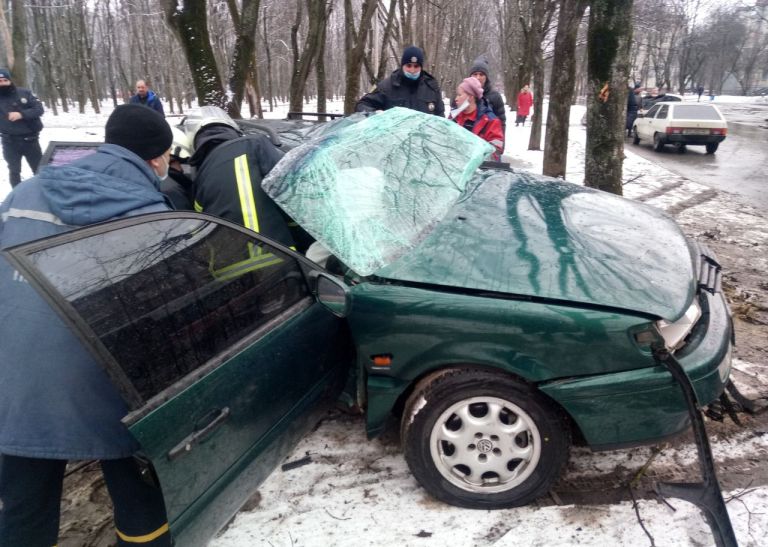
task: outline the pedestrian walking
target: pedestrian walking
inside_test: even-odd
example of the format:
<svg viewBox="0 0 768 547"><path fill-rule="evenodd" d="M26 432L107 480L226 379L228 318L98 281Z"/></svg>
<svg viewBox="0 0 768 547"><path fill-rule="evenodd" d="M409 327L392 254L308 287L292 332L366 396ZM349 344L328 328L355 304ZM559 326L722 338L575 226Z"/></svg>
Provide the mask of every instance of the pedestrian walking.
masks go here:
<svg viewBox="0 0 768 547"><path fill-rule="evenodd" d="M40 119L44 112L43 105L29 89L17 87L13 84L10 71L5 68L0 68L0 137L2 144L3 155L9 170L9 179L12 187L17 186L21 181L21 162L24 157L33 173L37 173L42 154L39 142L39 134L43 127Z"/></svg>
<svg viewBox="0 0 768 547"><path fill-rule="evenodd" d="M394 107L403 107L443 117L445 113L441 90L437 80L423 69L424 59L424 54L421 48L411 45L404 49L401 59L401 66L378 84L358 101L355 108L356 112L367 112L387 110Z"/></svg>
<svg viewBox="0 0 768 547"><path fill-rule="evenodd" d="M528 84L523 86L523 87L517 97L516 126L520 125L524 126L527 117L530 113L530 110L533 104L533 97Z"/></svg>
<svg viewBox="0 0 768 547"><path fill-rule="evenodd" d="M700 102L701 96L703 95L704 91L704 87L700 85L700 86L697 87L697 96L698 94L697 102Z"/></svg>
<svg viewBox="0 0 768 547"><path fill-rule="evenodd" d="M147 547L170 546L171 542L162 491L147 481L134 456L141 447L121 421L129 410L105 372L70 329L36 290L19 275L8 261L0 260L0 455L0 546L50 547L57 544L63 479L68 460L99 460L113 505L117 545L123 547L140 543ZM118 106L106 122L104 143L95 152L65 165L43 167L38 174L12 190L0 206L0 249L114 218L170 209L158 188L160 180L167 176L172 133L164 117L145 107L131 104Z"/></svg>
<svg viewBox="0 0 768 547"><path fill-rule="evenodd" d="M164 116L164 111L162 103L157 95L151 90L148 87L145 80L138 80L136 83L136 93L131 98L129 102L132 104L138 104L146 106L156 111L160 114Z"/></svg>
<svg viewBox="0 0 768 547"><path fill-rule="evenodd" d="M496 117L489 105L483 98L484 90L479 80L473 77L467 77L457 87L455 100L458 106L451 114L452 119L461 126L487 141L495 147L495 151L491 154L491 160L500 161L504 146L504 133L500 119Z"/></svg>
<svg viewBox="0 0 768 547"><path fill-rule="evenodd" d="M500 120L503 131L506 127L506 114L504 101L500 93L495 90L491 82L489 64L487 58L482 54L473 62L469 72L469 76L476 78L481 84L483 88L483 98L488 104L497 118Z"/></svg>

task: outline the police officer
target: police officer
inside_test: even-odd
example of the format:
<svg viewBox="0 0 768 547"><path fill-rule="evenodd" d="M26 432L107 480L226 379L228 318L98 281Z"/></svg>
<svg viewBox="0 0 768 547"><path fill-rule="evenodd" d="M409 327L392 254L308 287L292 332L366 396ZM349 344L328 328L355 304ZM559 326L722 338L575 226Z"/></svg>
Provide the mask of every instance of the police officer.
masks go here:
<svg viewBox="0 0 768 547"><path fill-rule="evenodd" d="M404 51L401 60L401 67L377 84L372 91L363 96L357 103L355 110L359 112L367 112L383 110L387 110L393 107L405 107L425 113L444 116L444 105L440 86L435 78L423 70L424 56L423 50L415 46L407 46Z"/></svg>
<svg viewBox="0 0 768 547"><path fill-rule="evenodd" d="M25 157L33 173L37 173L42 154L39 142L39 134L43 126L40 118L44 111L43 106L30 90L17 87L12 83L10 70L0 67L0 133L2 141L3 156L8 166L10 183L13 188L21 182L21 160Z"/></svg>

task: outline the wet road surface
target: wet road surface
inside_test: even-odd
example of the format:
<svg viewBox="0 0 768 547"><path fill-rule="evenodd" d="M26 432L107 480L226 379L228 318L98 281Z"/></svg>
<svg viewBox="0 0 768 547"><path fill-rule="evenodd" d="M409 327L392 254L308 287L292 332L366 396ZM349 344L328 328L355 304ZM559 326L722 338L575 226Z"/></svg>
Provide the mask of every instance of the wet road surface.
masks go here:
<svg viewBox="0 0 768 547"><path fill-rule="evenodd" d="M643 141L636 147L629 138L625 142L625 149L637 154L695 182L720 190L736 194L740 196L751 205L768 212L768 123L757 119L750 123L737 123L729 121L728 136L720 145L716 154L706 155L704 146L688 146L684 153L679 153L675 147L670 145L666 146L662 152L654 152L650 142ZM730 120L728 113L723 109L725 116Z"/></svg>

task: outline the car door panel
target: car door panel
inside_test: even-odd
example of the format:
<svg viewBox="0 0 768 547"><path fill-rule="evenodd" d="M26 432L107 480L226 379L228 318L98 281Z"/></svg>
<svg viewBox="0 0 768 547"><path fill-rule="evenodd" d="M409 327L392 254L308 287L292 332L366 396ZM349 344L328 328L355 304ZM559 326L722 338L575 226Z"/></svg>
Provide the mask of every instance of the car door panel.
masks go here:
<svg viewBox="0 0 768 547"><path fill-rule="evenodd" d="M208 216L191 213L160 213L93 226L9 250L13 262L50 301L114 378L132 412L123 420L142 446L143 454L151 463L164 493L172 531L190 546L215 533L273 467L308 423L312 408L338 384L349 362L349 342L343 322L314 299L306 274L311 267L294 253L246 230Z"/></svg>

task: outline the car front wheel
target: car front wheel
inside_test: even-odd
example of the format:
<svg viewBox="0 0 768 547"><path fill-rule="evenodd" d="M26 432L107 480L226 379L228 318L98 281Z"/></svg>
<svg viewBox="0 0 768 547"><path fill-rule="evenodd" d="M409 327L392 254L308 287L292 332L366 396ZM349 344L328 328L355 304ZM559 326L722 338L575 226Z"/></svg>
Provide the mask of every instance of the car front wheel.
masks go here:
<svg viewBox="0 0 768 547"><path fill-rule="evenodd" d="M414 476L431 495L449 504L462 507L490 509L525 505L546 493L559 477L568 457L570 430L560 411L534 388L503 374L469 368L448 369L421 382L406 403L401 426L401 438L406 460Z"/></svg>
<svg viewBox="0 0 768 547"><path fill-rule="evenodd" d="M707 154L713 154L717 151L719 144L720 143L707 143L706 146L706 150Z"/></svg>
<svg viewBox="0 0 768 547"><path fill-rule="evenodd" d="M663 138L657 133L655 133L653 139L653 149L658 152L663 150L665 144Z"/></svg>

